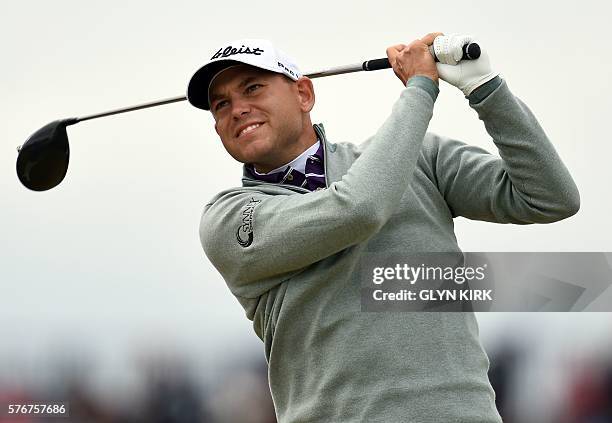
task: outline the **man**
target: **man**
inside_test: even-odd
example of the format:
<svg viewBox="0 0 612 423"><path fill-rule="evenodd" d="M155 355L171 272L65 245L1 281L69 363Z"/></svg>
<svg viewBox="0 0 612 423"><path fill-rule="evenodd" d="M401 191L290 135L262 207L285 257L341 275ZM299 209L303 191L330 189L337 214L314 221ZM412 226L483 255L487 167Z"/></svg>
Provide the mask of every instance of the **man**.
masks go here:
<svg viewBox="0 0 612 423"><path fill-rule="evenodd" d="M205 253L224 278L264 343L272 395L279 423L290 422L501 422L487 375L489 361L479 341L477 320L472 312L361 313L359 268L368 253L460 252L453 229L453 217L460 216L493 222L522 224L555 222L577 213L580 197L571 177L528 107L511 94L505 81L491 70L485 49L478 60L457 62L447 47L469 38L432 33L407 45L399 44L386 50L395 73L405 86L380 130L360 145L329 142L322 125L312 125L308 114L316 102L312 82L301 74L294 62L265 40L237 40L216 50L210 61L193 75L187 91L190 103L213 114L215 129L228 153L244 164L242 186L220 192L205 207L199 232ZM438 92L439 75L463 91L498 148L501 158L460 141L426 132ZM435 64L429 49L432 45L447 63Z"/></svg>

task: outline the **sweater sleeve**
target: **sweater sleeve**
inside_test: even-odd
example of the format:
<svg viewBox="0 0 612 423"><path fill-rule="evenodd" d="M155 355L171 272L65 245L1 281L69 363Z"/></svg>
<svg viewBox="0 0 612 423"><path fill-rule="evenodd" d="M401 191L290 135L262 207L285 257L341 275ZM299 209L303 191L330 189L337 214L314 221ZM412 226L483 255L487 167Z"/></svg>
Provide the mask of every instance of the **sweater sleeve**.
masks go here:
<svg viewBox="0 0 612 423"><path fill-rule="evenodd" d="M450 209L453 216L461 216L471 219L502 223L526 224L555 222L573 215L579 210L580 204L579 192L570 174L535 117L526 105L511 93L506 83L503 79L501 84L481 101L469 104L478 114L499 152L498 157L481 148L456 140L438 136L433 137L433 165L438 186Z"/></svg>
<svg viewBox="0 0 612 423"><path fill-rule="evenodd" d="M245 298L256 298L309 265L319 261L351 246L366 240L380 229L390 217L412 179L427 128L432 117L437 90L430 91L410 82L393 106L391 114L371 139L370 145L353 164L341 180L333 183L327 189L303 194L285 195L271 195L256 191L233 189L220 194L205 207L200 224L200 239L205 253L223 277L234 295ZM382 168L379 163L389 163Z"/></svg>

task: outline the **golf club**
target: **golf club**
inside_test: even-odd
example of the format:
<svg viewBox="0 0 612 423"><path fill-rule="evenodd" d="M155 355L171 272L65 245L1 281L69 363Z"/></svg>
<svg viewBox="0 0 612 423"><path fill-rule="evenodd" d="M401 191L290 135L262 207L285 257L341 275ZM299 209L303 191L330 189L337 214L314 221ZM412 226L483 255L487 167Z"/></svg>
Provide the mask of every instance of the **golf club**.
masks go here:
<svg viewBox="0 0 612 423"><path fill-rule="evenodd" d="M66 127L84 121L142 109L187 100L185 95L113 110L81 117L63 119L54 121L46 125L31 135L22 146L18 146L18 156L16 166L18 178L25 187L34 191L46 191L61 183L67 172L69 161L69 145ZM331 68L304 75L310 78L315 78L361 71L371 71L392 68L387 58L370 60L355 64ZM462 60L474 60L481 56L480 46L476 43L469 43L463 46L463 53ZM430 51L437 63L438 59L430 45Z"/></svg>

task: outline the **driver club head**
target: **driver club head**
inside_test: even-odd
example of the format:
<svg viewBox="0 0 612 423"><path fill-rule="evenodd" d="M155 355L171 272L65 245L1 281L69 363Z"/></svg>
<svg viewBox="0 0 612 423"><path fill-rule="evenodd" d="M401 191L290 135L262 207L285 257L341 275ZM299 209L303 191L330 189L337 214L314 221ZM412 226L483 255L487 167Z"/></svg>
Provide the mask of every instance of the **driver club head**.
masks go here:
<svg viewBox="0 0 612 423"><path fill-rule="evenodd" d="M51 189L61 183L67 172L69 161L69 146L66 126L76 123L77 119L71 118L51 122L32 134L19 149L16 167L18 178L25 187L34 191L43 191Z"/></svg>

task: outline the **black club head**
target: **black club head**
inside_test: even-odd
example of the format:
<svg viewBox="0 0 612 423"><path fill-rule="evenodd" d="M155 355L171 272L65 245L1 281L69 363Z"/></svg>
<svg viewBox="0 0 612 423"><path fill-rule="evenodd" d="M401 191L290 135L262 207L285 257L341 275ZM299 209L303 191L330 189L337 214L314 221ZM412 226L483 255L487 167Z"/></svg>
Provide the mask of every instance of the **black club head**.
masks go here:
<svg viewBox="0 0 612 423"><path fill-rule="evenodd" d="M76 119L64 119L49 123L31 135L19 149L16 167L18 177L22 184L29 189L36 191L45 191L57 186L64 178L67 172L69 160L69 146L66 126L76 123Z"/></svg>

